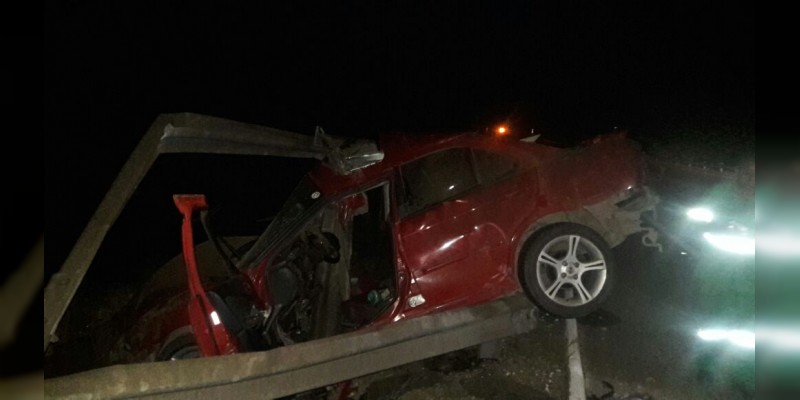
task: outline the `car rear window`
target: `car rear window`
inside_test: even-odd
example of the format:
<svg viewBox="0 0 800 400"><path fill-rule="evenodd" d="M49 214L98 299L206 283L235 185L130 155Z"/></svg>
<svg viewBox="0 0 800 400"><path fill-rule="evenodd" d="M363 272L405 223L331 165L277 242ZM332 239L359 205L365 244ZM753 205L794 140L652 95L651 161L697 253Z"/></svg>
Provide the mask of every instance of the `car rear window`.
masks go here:
<svg viewBox="0 0 800 400"><path fill-rule="evenodd" d="M400 203L400 213L401 217L409 215L435 204L454 197L477 186L477 181L470 160L470 151L464 147L437 152L411 162L401 167L401 173L403 180L403 188Z"/></svg>
<svg viewBox="0 0 800 400"><path fill-rule="evenodd" d="M504 179L512 175L517 166L516 162L512 158L500 154L479 149L473 149L477 170L482 184L490 184Z"/></svg>

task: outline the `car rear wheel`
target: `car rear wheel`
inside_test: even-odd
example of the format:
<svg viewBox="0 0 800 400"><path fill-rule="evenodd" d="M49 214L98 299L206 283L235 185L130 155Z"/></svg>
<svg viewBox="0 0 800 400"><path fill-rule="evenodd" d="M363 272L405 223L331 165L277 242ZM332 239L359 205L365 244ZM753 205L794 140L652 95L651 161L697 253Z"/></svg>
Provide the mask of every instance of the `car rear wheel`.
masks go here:
<svg viewBox="0 0 800 400"><path fill-rule="evenodd" d="M548 312L564 317L571 318L584 316L597 309L607 296L611 289L614 275L614 266L611 249L599 234L587 227L575 224L559 224L537 233L527 244L523 250L520 268L520 280L527 295L536 303Z"/></svg>
<svg viewBox="0 0 800 400"><path fill-rule="evenodd" d="M193 334L183 334L173 339L163 347L157 358L159 361L172 360L179 360L197 358L201 357L200 351Z"/></svg>

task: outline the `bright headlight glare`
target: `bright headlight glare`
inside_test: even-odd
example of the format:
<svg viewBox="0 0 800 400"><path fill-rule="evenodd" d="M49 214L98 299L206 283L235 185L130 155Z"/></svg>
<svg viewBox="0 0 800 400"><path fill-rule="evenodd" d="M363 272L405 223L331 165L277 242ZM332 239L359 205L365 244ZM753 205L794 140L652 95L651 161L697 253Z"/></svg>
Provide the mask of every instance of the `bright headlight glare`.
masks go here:
<svg viewBox="0 0 800 400"><path fill-rule="evenodd" d="M702 235L710 244L719 249L728 252L736 254L750 255L755 254L755 239L751 237L734 235L716 234L707 232Z"/></svg>
<svg viewBox="0 0 800 400"><path fill-rule="evenodd" d="M756 344L756 338L755 334L751 331L741 330L733 330L729 332L729 333L727 338L729 342L735 345L743 348L754 349Z"/></svg>
<svg viewBox="0 0 800 400"><path fill-rule="evenodd" d="M780 348L787 350L793 350L795 351L800 350L800 331L793 329L779 329L781 328L765 329L761 329L757 330L757 340L760 342L768 342Z"/></svg>
<svg viewBox="0 0 800 400"><path fill-rule="evenodd" d="M749 349L755 349L756 336L754 332L745 330L707 329L701 329L696 333L701 340L713 342L725 340L738 347Z"/></svg>
<svg viewBox="0 0 800 400"><path fill-rule="evenodd" d="M699 336L702 340L709 341L717 341L722 340L727 338L727 330L719 329L701 329L697 332L698 338Z"/></svg>
<svg viewBox="0 0 800 400"><path fill-rule="evenodd" d="M775 348L787 351L796 351L800 350L800 330L792 328L760 327L754 331L743 329L699 329L696 334L701 340L709 342L717 342L726 341L731 344L741 348L750 349L754 349L757 341L759 345L774 346Z"/></svg>
<svg viewBox="0 0 800 400"><path fill-rule="evenodd" d="M696 221L705 222L709 222L713 221L714 217L714 213L710 209L703 207L695 207L697 208L692 208L687 211L687 215L689 219Z"/></svg>
<svg viewBox="0 0 800 400"><path fill-rule="evenodd" d="M757 236L757 245L760 252L789 256L796 256L800 255L800 238L792 236L788 234L772 233L759 233Z"/></svg>

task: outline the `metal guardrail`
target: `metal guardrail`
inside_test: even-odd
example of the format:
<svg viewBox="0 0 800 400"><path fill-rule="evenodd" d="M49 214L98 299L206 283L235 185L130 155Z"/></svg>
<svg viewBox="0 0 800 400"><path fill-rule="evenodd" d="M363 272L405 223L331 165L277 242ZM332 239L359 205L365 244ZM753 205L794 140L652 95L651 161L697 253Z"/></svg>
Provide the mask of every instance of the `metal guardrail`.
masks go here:
<svg viewBox="0 0 800 400"><path fill-rule="evenodd" d="M185 399L205 398L266 399L284 396L344 381L405 364L505 337L532 331L536 325L535 308L524 295L518 294L478 306L434 314L397 322L379 329L369 329L266 351L187 360L113 366L45 380L45 398L90 399L120 398Z"/></svg>
<svg viewBox="0 0 800 400"><path fill-rule="evenodd" d="M106 194L58 272L51 277L45 288L43 314L43 351L47 350L50 343L56 340L55 334L59 324L95 257L105 237L121 213L138 186L160 154L171 153L184 153L239 154L323 159L334 153L341 157L339 150L326 145L316 143L318 139L338 143L339 139L319 133L316 137L199 114L198 113L160 114L136 147ZM336 164L345 167L353 164L352 160L342 159ZM360 142L361 149L372 151L366 142ZM374 157L378 154L368 153Z"/></svg>

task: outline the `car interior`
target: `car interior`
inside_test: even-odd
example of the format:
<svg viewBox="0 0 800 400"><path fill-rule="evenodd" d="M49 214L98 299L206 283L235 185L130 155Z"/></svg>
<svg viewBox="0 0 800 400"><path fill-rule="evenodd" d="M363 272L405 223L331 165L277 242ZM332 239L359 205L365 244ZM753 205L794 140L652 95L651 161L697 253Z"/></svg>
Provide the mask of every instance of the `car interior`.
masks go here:
<svg viewBox="0 0 800 400"><path fill-rule="evenodd" d="M270 347L316 339L354 330L368 324L389 310L397 296L394 265L392 261L391 226L389 219L388 184L381 185L350 195L325 207L306 224L273 261L268 273L271 301L274 308L266 327Z"/></svg>

